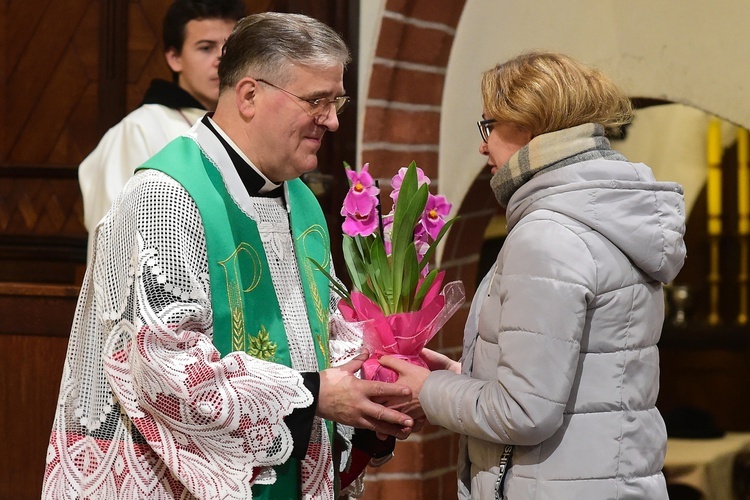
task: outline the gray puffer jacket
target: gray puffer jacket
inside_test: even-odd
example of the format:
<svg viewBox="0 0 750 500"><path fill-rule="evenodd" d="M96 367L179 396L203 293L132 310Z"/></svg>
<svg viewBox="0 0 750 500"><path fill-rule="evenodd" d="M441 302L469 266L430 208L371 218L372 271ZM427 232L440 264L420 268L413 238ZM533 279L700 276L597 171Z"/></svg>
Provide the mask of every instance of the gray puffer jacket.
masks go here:
<svg viewBox="0 0 750 500"><path fill-rule="evenodd" d="M459 498L493 499L498 460L505 444L515 445L512 462L504 487L504 498L515 500L540 500L667 499L662 469L667 437L664 422L655 406L659 384L659 341L664 315L662 284L671 281L681 269L685 257L683 189L676 183L656 182L648 166L621 161L593 160L542 173L524 184L511 198L507 212L509 232L497 260L476 293L466 328L462 376L440 370L429 375L419 397L429 421L462 434L459 462Z"/></svg>

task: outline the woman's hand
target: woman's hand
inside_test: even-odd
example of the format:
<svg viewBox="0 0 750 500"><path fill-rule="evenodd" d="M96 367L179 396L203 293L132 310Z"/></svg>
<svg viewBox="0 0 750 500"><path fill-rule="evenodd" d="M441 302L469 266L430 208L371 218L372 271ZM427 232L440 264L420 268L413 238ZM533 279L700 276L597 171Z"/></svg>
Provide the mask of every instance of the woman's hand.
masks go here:
<svg viewBox="0 0 750 500"><path fill-rule="evenodd" d="M411 416L416 421L425 416L419 401L419 394L426 378L430 375L430 370L395 357L386 355L379 358L379 362L383 366L391 369L398 374L397 384L411 388L411 398L407 401L390 407Z"/></svg>
<svg viewBox="0 0 750 500"><path fill-rule="evenodd" d="M419 356L424 360L431 371L440 370L447 370L457 374L461 374L461 363L453 360L447 356L427 348L424 348Z"/></svg>

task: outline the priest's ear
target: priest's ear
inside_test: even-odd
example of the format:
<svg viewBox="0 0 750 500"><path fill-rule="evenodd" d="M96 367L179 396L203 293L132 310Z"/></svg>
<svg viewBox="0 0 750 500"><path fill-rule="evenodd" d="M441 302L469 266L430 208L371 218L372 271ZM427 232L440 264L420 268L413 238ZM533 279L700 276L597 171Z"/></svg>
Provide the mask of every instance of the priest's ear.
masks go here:
<svg viewBox="0 0 750 500"><path fill-rule="evenodd" d="M252 118L255 112L255 101L258 84L257 80L249 77L245 77L238 82L235 87L235 99L237 108L241 115L247 119Z"/></svg>

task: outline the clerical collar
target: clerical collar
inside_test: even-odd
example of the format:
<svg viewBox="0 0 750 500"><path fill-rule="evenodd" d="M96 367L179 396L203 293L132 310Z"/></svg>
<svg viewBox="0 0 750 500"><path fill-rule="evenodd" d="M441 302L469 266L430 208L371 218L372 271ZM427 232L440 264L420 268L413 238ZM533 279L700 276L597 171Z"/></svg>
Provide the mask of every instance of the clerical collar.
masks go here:
<svg viewBox="0 0 750 500"><path fill-rule="evenodd" d="M159 79L154 79L147 90L140 105L149 104L159 104L173 109L190 108L204 109L206 108L188 92L175 83Z"/></svg>
<svg viewBox="0 0 750 500"><path fill-rule="evenodd" d="M271 181L264 175L260 171L238 147L234 142L211 118L212 113L208 113L202 119L202 123L215 134L226 150L234 165L246 189L251 196L274 197L279 197L283 196L283 184L278 184Z"/></svg>

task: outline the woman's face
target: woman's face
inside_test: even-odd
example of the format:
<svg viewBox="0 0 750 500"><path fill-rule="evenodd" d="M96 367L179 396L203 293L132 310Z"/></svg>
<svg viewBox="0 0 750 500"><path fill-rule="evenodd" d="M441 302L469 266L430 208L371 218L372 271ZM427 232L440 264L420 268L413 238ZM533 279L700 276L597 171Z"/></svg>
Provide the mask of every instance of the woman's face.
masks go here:
<svg viewBox="0 0 750 500"><path fill-rule="evenodd" d="M508 122L502 122L498 121L491 125L492 130L489 134L486 142L482 141L480 145L479 152L488 157L488 165L490 166L492 175L496 173L498 169L508 162L511 157L520 149L531 141L532 137L531 132ZM486 109L483 113L483 118L486 117Z"/></svg>

